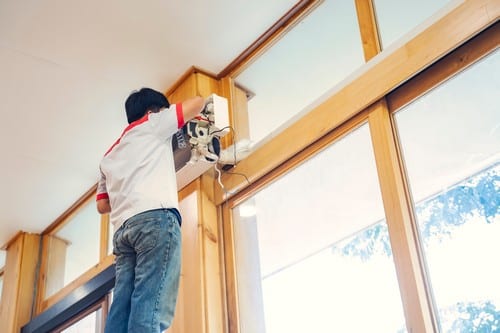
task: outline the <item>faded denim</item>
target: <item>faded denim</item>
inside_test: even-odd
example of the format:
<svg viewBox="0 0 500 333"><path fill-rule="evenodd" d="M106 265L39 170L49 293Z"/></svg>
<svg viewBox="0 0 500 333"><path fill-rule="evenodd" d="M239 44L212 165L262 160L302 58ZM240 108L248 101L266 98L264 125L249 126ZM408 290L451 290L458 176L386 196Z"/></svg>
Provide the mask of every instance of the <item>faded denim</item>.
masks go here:
<svg viewBox="0 0 500 333"><path fill-rule="evenodd" d="M173 317L178 293L181 255L181 236L179 216L170 210L164 209L159 209L141 213L127 220L115 233L113 237L114 253L116 257L115 265L116 273L116 279L112 303L105 328L105 333L158 333L167 329L171 324Z"/></svg>

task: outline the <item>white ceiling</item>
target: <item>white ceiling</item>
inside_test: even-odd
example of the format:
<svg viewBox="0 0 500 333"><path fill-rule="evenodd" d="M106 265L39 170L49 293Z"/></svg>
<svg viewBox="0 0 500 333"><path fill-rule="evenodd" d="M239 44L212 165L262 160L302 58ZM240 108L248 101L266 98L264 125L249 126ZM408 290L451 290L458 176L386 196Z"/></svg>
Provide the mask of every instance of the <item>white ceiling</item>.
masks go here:
<svg viewBox="0 0 500 333"><path fill-rule="evenodd" d="M96 183L100 157L121 132L126 123L123 106L124 101L132 90L147 86L163 91L170 87L192 65L217 74L225 67L297 2L293 0L268 1L264 0L245 1L241 0L146 0L69 1L57 0L0 0L0 94L1 130L0 151L2 158L1 173L0 247L20 230L37 233L42 231Z"/></svg>

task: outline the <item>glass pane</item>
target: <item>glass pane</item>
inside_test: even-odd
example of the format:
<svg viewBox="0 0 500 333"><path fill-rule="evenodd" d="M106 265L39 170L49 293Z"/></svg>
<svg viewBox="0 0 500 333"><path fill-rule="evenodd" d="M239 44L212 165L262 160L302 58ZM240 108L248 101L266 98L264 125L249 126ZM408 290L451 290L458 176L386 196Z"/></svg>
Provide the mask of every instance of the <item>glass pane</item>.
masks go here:
<svg viewBox="0 0 500 333"><path fill-rule="evenodd" d="M56 234L50 236L49 242L47 275L45 296L46 298L52 295L81 275L99 262L100 236L100 215L98 214L93 200L89 200Z"/></svg>
<svg viewBox="0 0 500 333"><path fill-rule="evenodd" d="M4 250L0 250L0 268L4 267L6 259L6 251Z"/></svg>
<svg viewBox="0 0 500 333"><path fill-rule="evenodd" d="M288 332L405 332L403 312L383 210L372 149L367 124L358 129L270 185L233 209L235 249L236 253L238 302L242 333L259 332L275 333Z"/></svg>
<svg viewBox="0 0 500 333"><path fill-rule="evenodd" d="M60 333L100 333L104 331L104 328L102 324L102 311L100 307L98 310L93 312L76 322L70 326L60 331Z"/></svg>
<svg viewBox="0 0 500 333"><path fill-rule="evenodd" d="M420 231L436 303L439 310L439 319L443 332L497 332L500 326L500 269L498 264L500 251L500 73L500 55L497 51L397 113L395 117L401 141Z"/></svg>
<svg viewBox="0 0 500 333"><path fill-rule="evenodd" d="M255 143L275 134L281 126L300 114L306 107L319 98L364 63L364 59L354 1L340 1L326 0L299 24L284 36L281 40L262 55L248 68L235 78L236 83L256 94L248 101L248 108L250 139Z"/></svg>
<svg viewBox="0 0 500 333"><path fill-rule="evenodd" d="M422 23L445 6L451 0L422 0L418 1L410 0L401 0L397 1L391 0L374 0L378 26L382 44L385 48L417 26Z"/></svg>

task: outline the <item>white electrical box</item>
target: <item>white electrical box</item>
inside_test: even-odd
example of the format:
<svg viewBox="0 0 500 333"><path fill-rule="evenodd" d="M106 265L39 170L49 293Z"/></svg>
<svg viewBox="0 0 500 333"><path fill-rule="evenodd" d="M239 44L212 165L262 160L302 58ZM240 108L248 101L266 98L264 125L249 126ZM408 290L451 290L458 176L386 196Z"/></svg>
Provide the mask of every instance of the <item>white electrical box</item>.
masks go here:
<svg viewBox="0 0 500 333"><path fill-rule="evenodd" d="M193 163L191 159L191 146L189 142L190 138L186 129L187 124L175 134L172 141L175 165L177 181L177 185L178 191L210 169L214 164L203 160L199 160ZM220 138L229 132L229 119L228 102L226 98L213 94L206 99L213 101L214 126L219 130L223 130L218 135Z"/></svg>

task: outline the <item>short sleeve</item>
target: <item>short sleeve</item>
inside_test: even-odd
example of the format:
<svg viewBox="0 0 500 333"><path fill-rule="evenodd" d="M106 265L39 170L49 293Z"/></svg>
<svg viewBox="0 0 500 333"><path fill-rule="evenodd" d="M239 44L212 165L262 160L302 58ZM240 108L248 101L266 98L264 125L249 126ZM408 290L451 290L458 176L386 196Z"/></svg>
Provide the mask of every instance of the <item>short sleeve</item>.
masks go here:
<svg viewBox="0 0 500 333"><path fill-rule="evenodd" d="M157 135L161 137L168 138L172 137L178 130L184 126L184 119L183 115L182 104L178 103L179 104L173 104L166 110L156 113L151 113L149 116L149 122L152 126L153 130Z"/></svg>
<svg viewBox="0 0 500 333"><path fill-rule="evenodd" d="M98 182L97 187L96 201L104 199L109 199L109 197L106 186L106 178L102 171L100 173L100 177Z"/></svg>

